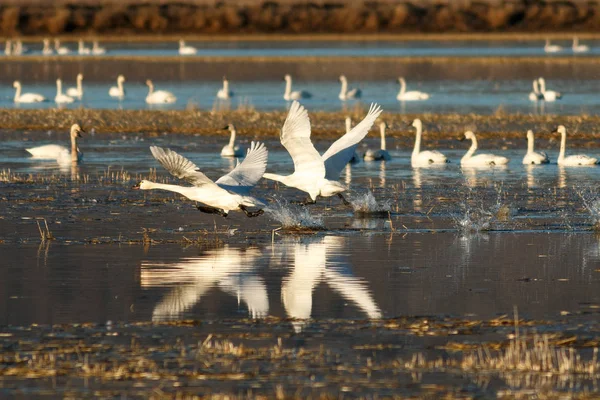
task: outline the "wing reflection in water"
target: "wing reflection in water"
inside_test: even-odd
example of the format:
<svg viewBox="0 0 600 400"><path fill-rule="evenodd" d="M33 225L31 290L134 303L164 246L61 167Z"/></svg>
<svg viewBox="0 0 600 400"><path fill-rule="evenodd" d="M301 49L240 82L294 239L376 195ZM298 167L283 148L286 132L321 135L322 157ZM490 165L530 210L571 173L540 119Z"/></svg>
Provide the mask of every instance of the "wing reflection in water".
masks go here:
<svg viewBox="0 0 600 400"><path fill-rule="evenodd" d="M327 236L322 238L303 240L288 246L293 249L293 261L291 265L291 273L283 279L281 294L283 305L288 317L295 319L293 325L295 332L300 332L306 324L312 313L313 292L318 283L324 283L348 301L353 303L370 318L381 318L381 313L372 296L367 282L348 273L339 261L340 255L344 254L344 237Z"/></svg>
<svg viewBox="0 0 600 400"><path fill-rule="evenodd" d="M220 248L208 250L198 257L187 258L175 263L166 263L142 262L141 275L141 284L142 288L174 286L172 290L154 307L152 321L180 319L184 313L190 310L211 288L218 287L225 292L238 298L238 303L242 302L247 305L249 315L253 318L261 318L268 315L269 309L267 290L265 283L255 272L261 252L256 249L248 249L244 250L227 246Z"/></svg>

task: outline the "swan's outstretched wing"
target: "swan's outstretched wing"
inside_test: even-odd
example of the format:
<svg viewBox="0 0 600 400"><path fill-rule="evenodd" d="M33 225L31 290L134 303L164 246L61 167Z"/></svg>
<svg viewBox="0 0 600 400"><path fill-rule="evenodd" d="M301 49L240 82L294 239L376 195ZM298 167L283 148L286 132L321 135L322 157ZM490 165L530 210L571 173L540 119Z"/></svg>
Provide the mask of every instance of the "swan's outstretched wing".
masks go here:
<svg viewBox="0 0 600 400"><path fill-rule="evenodd" d="M375 121L383 111L376 103L372 103L367 116L351 130L344 135L332 144L322 157L325 165L326 173L326 179L334 180L338 180L341 172L352 157L359 142L365 137Z"/></svg>
<svg viewBox="0 0 600 400"><path fill-rule="evenodd" d="M241 194L247 194L257 183L262 177L266 170L268 155L268 151L263 143L255 142L251 142L251 145L244 160L240 163L229 173L219 178L216 182L221 188Z"/></svg>
<svg viewBox="0 0 600 400"><path fill-rule="evenodd" d="M311 131L310 122L307 111L298 102L294 101L291 106L281 132L281 142L293 159L296 175L307 175L308 179L324 178L325 174L325 168L322 158L315 148L310 139Z"/></svg>
<svg viewBox="0 0 600 400"><path fill-rule="evenodd" d="M186 158L167 148L165 149L155 146L151 146L150 149L155 158L169 173L178 178L186 181L196 186L201 186L207 184L213 184L215 183L199 170L197 166Z"/></svg>

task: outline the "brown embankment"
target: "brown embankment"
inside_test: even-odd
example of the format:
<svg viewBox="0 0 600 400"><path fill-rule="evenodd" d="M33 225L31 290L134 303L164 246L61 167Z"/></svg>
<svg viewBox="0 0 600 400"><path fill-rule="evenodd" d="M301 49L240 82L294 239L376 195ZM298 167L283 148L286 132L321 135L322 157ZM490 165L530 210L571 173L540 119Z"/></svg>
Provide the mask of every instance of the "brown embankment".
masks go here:
<svg viewBox="0 0 600 400"><path fill-rule="evenodd" d="M569 0L560 1L502 0L466 1L394 0L359 1L347 0L317 0L310 2L302 0L251 1L221 0L182 0L167 2L157 0L91 1L62 0L54 1L30 0L5 0L0 3L0 35L43 35L150 34L154 35L177 34L304 33L314 34L325 33L359 34L370 33L476 32L600 32L600 3L593 1Z"/></svg>

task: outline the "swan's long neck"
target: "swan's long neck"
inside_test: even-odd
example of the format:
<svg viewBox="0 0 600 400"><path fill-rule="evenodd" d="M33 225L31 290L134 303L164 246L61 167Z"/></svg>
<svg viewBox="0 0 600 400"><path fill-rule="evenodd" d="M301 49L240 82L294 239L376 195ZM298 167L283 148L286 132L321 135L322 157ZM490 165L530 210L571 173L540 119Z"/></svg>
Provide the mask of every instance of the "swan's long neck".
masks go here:
<svg viewBox="0 0 600 400"><path fill-rule="evenodd" d="M286 82L285 95L288 96L291 94L292 88L292 82L291 78L288 78L287 80L286 78Z"/></svg>
<svg viewBox="0 0 600 400"><path fill-rule="evenodd" d="M343 96L346 94L347 90L347 80L345 78L341 78L341 86L340 95Z"/></svg>
<svg viewBox="0 0 600 400"><path fill-rule="evenodd" d="M83 77L79 76L77 78L77 89L79 93L80 97L83 93L82 82L82 78Z"/></svg>
<svg viewBox="0 0 600 400"><path fill-rule="evenodd" d="M18 81L16 84L16 86L15 101L18 101L21 95L21 85Z"/></svg>
<svg viewBox="0 0 600 400"><path fill-rule="evenodd" d="M72 135L71 138L71 156L73 161L77 161L78 156L77 137L74 135Z"/></svg>
<svg viewBox="0 0 600 400"><path fill-rule="evenodd" d="M380 126L381 144L381 150L386 150L386 143L385 132L386 128L384 124L383 124L381 125Z"/></svg>
<svg viewBox="0 0 600 400"><path fill-rule="evenodd" d="M12 53L12 42L9 40L6 41L5 54L7 55L11 55Z"/></svg>
<svg viewBox="0 0 600 400"><path fill-rule="evenodd" d="M44 40L43 52L45 52L45 53L50 51L50 44L49 40Z"/></svg>
<svg viewBox="0 0 600 400"><path fill-rule="evenodd" d="M154 87L153 89L153 84L154 83L150 82L148 84L149 89L148 96L149 96L153 93Z"/></svg>
<svg viewBox="0 0 600 400"><path fill-rule="evenodd" d="M399 95L404 95L406 91L406 83L404 79L402 78L400 78L400 90Z"/></svg>
<svg viewBox="0 0 600 400"><path fill-rule="evenodd" d="M416 129L416 134L415 143L412 155L415 156L419 154L420 153L420 149L422 130L422 126L421 124L417 124Z"/></svg>
<svg viewBox="0 0 600 400"><path fill-rule="evenodd" d="M560 160L564 159L565 155L566 145L566 132L561 132L561 140L560 149L559 153L558 160Z"/></svg>
<svg viewBox="0 0 600 400"><path fill-rule="evenodd" d="M478 146L477 144L477 140L474 135L471 140L472 140L472 142L471 146L467 152L462 158L463 160L470 159L476 151Z"/></svg>
<svg viewBox="0 0 600 400"><path fill-rule="evenodd" d="M84 46L83 41L84 40L79 40L78 43L78 49L80 52L83 51Z"/></svg>
<svg viewBox="0 0 600 400"><path fill-rule="evenodd" d="M578 45L578 37L574 37L573 42L573 47L577 47Z"/></svg>
<svg viewBox="0 0 600 400"><path fill-rule="evenodd" d="M119 91L119 95L122 96L124 95L123 83L121 79L117 79L117 86Z"/></svg>
<svg viewBox="0 0 600 400"><path fill-rule="evenodd" d="M541 93L545 93L546 91L545 81L544 79L540 79L539 82Z"/></svg>
<svg viewBox="0 0 600 400"><path fill-rule="evenodd" d="M230 129L231 133L229 144L230 147L233 147L235 142L236 136L236 132L235 127L234 129Z"/></svg>
<svg viewBox="0 0 600 400"><path fill-rule="evenodd" d="M229 84L228 80L223 80L223 90L227 95L229 92Z"/></svg>
<svg viewBox="0 0 600 400"><path fill-rule="evenodd" d="M147 190L153 189L157 189L170 191L179 193L187 197L189 193L189 189L195 189L192 187L186 187L177 185L165 184L153 182L149 182L150 186Z"/></svg>
<svg viewBox="0 0 600 400"><path fill-rule="evenodd" d="M57 96L63 95L62 94L62 84L61 80L57 80Z"/></svg>
<svg viewBox="0 0 600 400"><path fill-rule="evenodd" d="M529 154L534 152L534 139L533 135L528 135L528 142L527 153Z"/></svg>
<svg viewBox="0 0 600 400"><path fill-rule="evenodd" d="M532 87L533 85L533 90L534 94L538 95L540 93L539 91L538 82L537 80L533 80Z"/></svg>

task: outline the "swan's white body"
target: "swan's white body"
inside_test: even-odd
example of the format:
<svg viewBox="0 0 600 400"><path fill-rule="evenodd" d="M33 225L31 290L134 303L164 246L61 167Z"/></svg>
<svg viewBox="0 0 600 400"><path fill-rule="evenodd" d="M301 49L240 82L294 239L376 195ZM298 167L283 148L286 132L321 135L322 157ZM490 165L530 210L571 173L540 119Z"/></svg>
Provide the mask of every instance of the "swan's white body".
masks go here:
<svg viewBox="0 0 600 400"><path fill-rule="evenodd" d="M538 152L534 151L534 135L532 130L527 130L527 137L528 145L527 152L523 159L523 164L544 164L549 163L549 158L545 152Z"/></svg>
<svg viewBox="0 0 600 400"><path fill-rule="evenodd" d="M566 144L566 129L563 125L559 125L556 131L561 134L561 141L559 155L557 159L557 164L561 166L582 166L593 165L597 164L598 159L583 154L579 154L575 155L565 156Z"/></svg>
<svg viewBox="0 0 600 400"><path fill-rule="evenodd" d="M147 80L146 83L148 85L149 89L148 95L146 97L146 103L151 104L170 104L175 103L177 99L173 93L164 90L154 91L154 87L151 80Z"/></svg>
<svg viewBox="0 0 600 400"><path fill-rule="evenodd" d="M26 53L30 50L27 47L23 46L22 41L19 39L18 39L15 44L14 48L13 49L13 54L16 55L21 55Z"/></svg>
<svg viewBox="0 0 600 400"><path fill-rule="evenodd" d="M551 44L549 39L546 39L544 50L547 53L554 53L562 51L562 47L558 45L553 45Z"/></svg>
<svg viewBox="0 0 600 400"><path fill-rule="evenodd" d="M92 54L97 55L101 55L106 53L106 49L102 47L99 46L99 44L97 40L94 40L93 43L91 51Z"/></svg>
<svg viewBox="0 0 600 400"><path fill-rule="evenodd" d="M374 122L381 113L381 109L376 104L372 104L366 117L348 133L332 144L322 156L318 153L310 139L311 131L310 121L306 110L299 103L294 101L291 106L281 132L280 141L292 157L294 164L294 174L286 176L270 173L263 174L265 178L281 182L287 186L296 188L309 194L311 199L314 203L318 196L329 197L343 192L348 189L338 181L341 172L351 159L358 144L366 135Z"/></svg>
<svg viewBox="0 0 600 400"><path fill-rule="evenodd" d="M545 78L540 77L538 79L543 100L547 102L552 102L557 100L558 99L562 98L562 96L560 92L558 92L550 90L546 90Z"/></svg>
<svg viewBox="0 0 600 400"><path fill-rule="evenodd" d="M399 77L398 81L400 85L400 90L397 96L397 100L402 101L411 101L426 100L430 97L428 93L417 91L406 91L406 83L404 77Z"/></svg>
<svg viewBox="0 0 600 400"><path fill-rule="evenodd" d="M588 45L579 44L579 40L578 37L574 37L573 39L572 50L575 53L579 53L588 52L590 49Z"/></svg>
<svg viewBox="0 0 600 400"><path fill-rule="evenodd" d="M467 152L461 159L461 166L485 166L506 165L509 161L509 159L505 157L492 154L483 154L473 155L478 148L477 141L475 135L472 131L467 131L465 134L465 139L470 139L472 142L470 149Z"/></svg>
<svg viewBox="0 0 600 400"><path fill-rule="evenodd" d="M43 41L43 45L42 54L45 55L52 55L54 52L51 47L50 45L50 41L48 38L44 38Z"/></svg>
<svg viewBox="0 0 600 400"><path fill-rule="evenodd" d="M532 84L533 90L529 95L529 100L538 102L536 101L543 99L543 95L540 93L539 88L539 83L537 79L534 79Z"/></svg>
<svg viewBox="0 0 600 400"><path fill-rule="evenodd" d="M4 54L8 56L8 55L12 55L13 51L12 41L10 40L6 40L5 48L4 53Z"/></svg>
<svg viewBox="0 0 600 400"><path fill-rule="evenodd" d="M355 150L353 155L349 162L351 164L355 164L360 162L361 161L361 157L357 151ZM352 122L350 117L346 117L345 122L345 129L346 133L350 132L352 128ZM347 174L351 174L351 171L346 171Z"/></svg>
<svg viewBox="0 0 600 400"><path fill-rule="evenodd" d="M232 210L242 210L246 207L264 207L263 202L249 195L250 191L263 176L267 163L268 152L264 144L252 142L244 161L238 164L234 170L214 182L201 172L197 166L189 160L173 151L154 146L150 147L152 154L166 170L174 176L187 181L194 186L189 187L151 182L146 180L140 183L139 188L143 190L160 189L179 193L190 199L222 211L225 217Z"/></svg>
<svg viewBox="0 0 600 400"><path fill-rule="evenodd" d="M75 87L68 88L66 92L67 95L73 97L77 97L80 101L83 95L83 91L82 82L83 76L80 72L77 76L77 86Z"/></svg>
<svg viewBox="0 0 600 400"><path fill-rule="evenodd" d="M190 46L186 46L186 45L184 40L179 40L179 49L178 51L180 55L192 55L197 53L197 49L194 47Z"/></svg>
<svg viewBox="0 0 600 400"><path fill-rule="evenodd" d="M82 39L81 38L78 42L78 54L83 55L87 55L91 54L91 49L85 46L85 45Z"/></svg>
<svg viewBox="0 0 600 400"><path fill-rule="evenodd" d="M422 131L422 123L420 119L414 119L412 126L416 128L416 132L415 143L411 158L411 166L416 167L428 166L432 164L445 164L447 161L447 157L440 152L435 150L431 151L430 150L422 151L420 150Z"/></svg>
<svg viewBox="0 0 600 400"><path fill-rule="evenodd" d="M64 55L72 53L71 52L71 51L68 47L64 46L61 46L59 38L54 40L54 45L56 53L60 55Z"/></svg>
<svg viewBox="0 0 600 400"><path fill-rule="evenodd" d="M67 95L62 93L62 83L61 79L57 79L56 83L57 87L57 93L55 97L55 102L61 104L74 102L73 98Z"/></svg>
<svg viewBox="0 0 600 400"><path fill-rule="evenodd" d="M379 123L380 131L380 136L381 140L380 145L380 149L369 149L364 153L363 157L365 161L386 161L391 160L391 156L386 149L386 131L387 125L383 122Z"/></svg>
<svg viewBox="0 0 600 400"><path fill-rule="evenodd" d="M223 129L228 129L231 134L229 143L223 147L221 152L221 156L226 157L239 157L243 156L243 151L240 147L235 145L236 133L237 133L234 124L229 124Z"/></svg>
<svg viewBox="0 0 600 400"><path fill-rule="evenodd" d="M14 103L33 103L42 102L46 101L46 98L40 94L34 93L27 93L21 94L21 85L19 81L14 81L13 86L16 90L14 98Z"/></svg>
<svg viewBox="0 0 600 400"><path fill-rule="evenodd" d="M73 124L70 130L71 150L63 146L52 144L26 149L32 156L33 159L56 160L59 164L76 163L82 159L83 155L80 151L77 145L77 138L80 138L83 131L78 124Z"/></svg>
<svg viewBox="0 0 600 400"><path fill-rule="evenodd" d="M357 88L348 88L348 84L347 79L344 75L340 75L339 79L341 83L341 87L339 95L339 99L343 101L360 98L362 94L361 90Z"/></svg>
<svg viewBox="0 0 600 400"><path fill-rule="evenodd" d="M229 82L228 80L224 78L223 81L223 87L217 91L217 98L222 100L226 100L231 98L234 95L232 91L229 90Z"/></svg>
<svg viewBox="0 0 600 400"><path fill-rule="evenodd" d="M125 78L123 75L119 75L117 79L117 86L114 86L109 89L109 96L114 97L121 99L125 97L125 91L123 85L124 80L125 82Z"/></svg>
<svg viewBox="0 0 600 400"><path fill-rule="evenodd" d="M284 94L283 98L287 101L299 100L304 98L308 98L312 97L311 93L303 90L299 91L292 91L292 78L288 73L284 78L286 85Z"/></svg>

